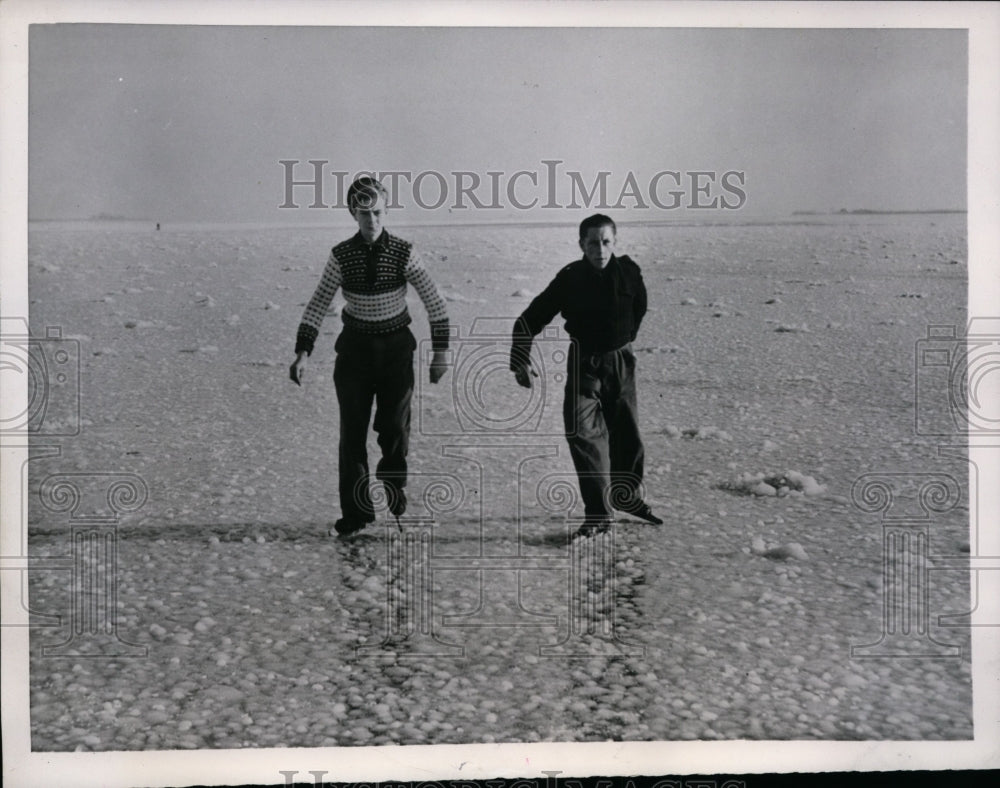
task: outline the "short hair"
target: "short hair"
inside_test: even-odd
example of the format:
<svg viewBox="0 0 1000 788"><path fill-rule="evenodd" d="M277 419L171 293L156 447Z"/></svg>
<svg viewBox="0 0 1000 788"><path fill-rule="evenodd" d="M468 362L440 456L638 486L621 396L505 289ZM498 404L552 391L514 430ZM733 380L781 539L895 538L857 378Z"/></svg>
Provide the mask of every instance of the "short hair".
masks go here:
<svg viewBox="0 0 1000 788"><path fill-rule="evenodd" d="M353 214L357 208L368 208L376 202L380 196L388 203L388 193L385 187L375 178L368 176L359 176L349 187L347 195L348 210Z"/></svg>
<svg viewBox="0 0 1000 788"><path fill-rule="evenodd" d="M606 226L610 226L616 237L617 229L614 221L608 216L601 214L595 214L588 217L581 222L579 229L579 236L580 240L584 239L591 228L600 228Z"/></svg>

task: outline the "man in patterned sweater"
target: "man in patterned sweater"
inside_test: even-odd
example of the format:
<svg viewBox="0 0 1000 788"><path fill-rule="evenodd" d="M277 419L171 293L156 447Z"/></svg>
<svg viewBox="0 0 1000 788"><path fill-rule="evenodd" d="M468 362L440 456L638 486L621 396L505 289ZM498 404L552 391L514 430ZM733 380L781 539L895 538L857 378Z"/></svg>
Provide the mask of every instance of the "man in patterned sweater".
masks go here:
<svg viewBox="0 0 1000 788"><path fill-rule="evenodd" d="M290 368L291 381L301 385L306 362L337 289L342 287L346 303L342 312L343 328L335 344L337 355L333 376L340 410L339 490L342 515L333 528L342 536L358 531L376 519L369 489L367 437L373 401L376 409L374 423L382 456L376 467L376 478L384 484L389 511L398 518L404 512L411 403L414 384L413 355L417 342L408 327L411 321L405 298L408 283L414 286L429 315L433 353L429 381L436 384L447 370L448 318L444 302L410 243L383 230L387 199L385 187L372 177L359 177L348 190L348 206L360 232L332 249L320 282L304 312L298 330L295 348L296 358Z"/></svg>

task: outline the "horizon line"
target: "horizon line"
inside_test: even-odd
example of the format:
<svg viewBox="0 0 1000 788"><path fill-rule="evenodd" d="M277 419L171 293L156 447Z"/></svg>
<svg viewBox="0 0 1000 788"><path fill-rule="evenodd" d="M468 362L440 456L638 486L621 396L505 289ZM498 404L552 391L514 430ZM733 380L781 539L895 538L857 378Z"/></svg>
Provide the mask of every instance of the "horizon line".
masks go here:
<svg viewBox="0 0 1000 788"><path fill-rule="evenodd" d="M233 225L248 226L259 225L310 228L349 228L353 226L352 222L296 221L221 219L210 220L190 219L157 220L145 217L132 217L112 215L97 215L86 217L28 217L27 223L144 223L164 225ZM907 209L841 209L832 210L811 210L807 209L776 213L758 213L745 215L746 220L786 219L813 216L859 216L945 214L967 214L969 210L962 208ZM574 220L552 219L511 219L455 221L434 220L430 221L393 221L391 225L408 227L435 226L569 225L574 226L578 223ZM682 216L667 218L633 219L629 218L615 219L616 224L664 224L702 222L730 223L740 218L735 215L701 214L696 217Z"/></svg>

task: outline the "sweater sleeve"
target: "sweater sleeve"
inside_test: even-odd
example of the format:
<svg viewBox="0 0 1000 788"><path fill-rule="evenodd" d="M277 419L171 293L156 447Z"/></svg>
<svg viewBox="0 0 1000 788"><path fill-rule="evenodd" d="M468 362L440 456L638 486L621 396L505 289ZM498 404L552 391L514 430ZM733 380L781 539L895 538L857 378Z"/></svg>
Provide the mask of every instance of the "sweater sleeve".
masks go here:
<svg viewBox="0 0 1000 788"><path fill-rule="evenodd" d="M407 281L413 286L421 300L427 312L431 333L432 349L436 352L447 350L449 343L449 321L445 303L424 265L419 255L411 249L410 258L404 270L404 275Z"/></svg>
<svg viewBox="0 0 1000 788"><path fill-rule="evenodd" d="M310 356L314 346L315 340L318 336L320 328L332 301L342 281L340 265L332 249L319 284L306 307L297 331L295 350L296 355L304 350Z"/></svg>

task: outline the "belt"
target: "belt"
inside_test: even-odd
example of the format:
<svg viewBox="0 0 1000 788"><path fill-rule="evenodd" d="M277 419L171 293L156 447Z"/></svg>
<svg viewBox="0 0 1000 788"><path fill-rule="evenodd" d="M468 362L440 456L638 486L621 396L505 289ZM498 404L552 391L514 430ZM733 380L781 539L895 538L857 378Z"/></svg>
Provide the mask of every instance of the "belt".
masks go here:
<svg viewBox="0 0 1000 788"><path fill-rule="evenodd" d="M396 328L386 331L364 330L363 323L355 322L345 323L344 324L340 333L352 336L370 338L368 337L391 338L397 335L406 333L410 331L410 324L408 323Z"/></svg>
<svg viewBox="0 0 1000 788"><path fill-rule="evenodd" d="M631 349L631 342L626 342L626 343L616 348L605 350L597 350L585 348L578 345L578 351L581 357L603 356L612 354Z"/></svg>

